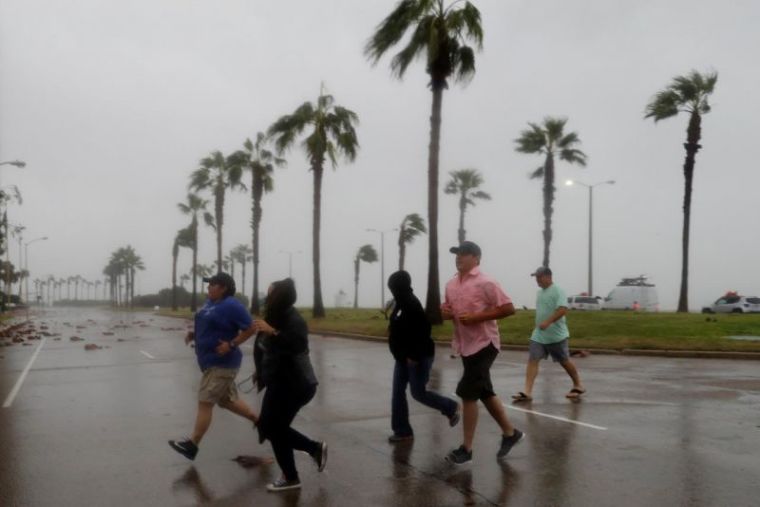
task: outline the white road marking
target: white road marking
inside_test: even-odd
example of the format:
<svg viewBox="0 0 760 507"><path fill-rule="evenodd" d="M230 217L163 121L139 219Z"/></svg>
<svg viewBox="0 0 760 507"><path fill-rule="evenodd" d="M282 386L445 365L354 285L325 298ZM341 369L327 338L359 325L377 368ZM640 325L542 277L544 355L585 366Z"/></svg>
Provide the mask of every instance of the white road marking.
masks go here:
<svg viewBox="0 0 760 507"><path fill-rule="evenodd" d="M609 428L605 427L591 424L569 419L562 417L544 413L520 408L502 402L502 405L506 408L532 414L552 419L570 423L599 430L605 431ZM457 397L456 393L451 393L453 397Z"/></svg>
<svg viewBox="0 0 760 507"><path fill-rule="evenodd" d="M24 369L21 375L13 388L7 397L2 406L4 408L9 408L12 404L22 385L27 375L38 355L41 350L46 342L46 338L42 338L41 342Z"/></svg>
<svg viewBox="0 0 760 507"><path fill-rule="evenodd" d="M573 420L558 416L553 415L530 410L519 408L512 405L502 403L506 408L549 418L582 426L594 429L606 431L609 428L605 427L591 424Z"/></svg>
<svg viewBox="0 0 760 507"><path fill-rule="evenodd" d="M151 359L155 359L156 358L147 352L142 350L140 350L140 353L147 357L147 358Z"/></svg>

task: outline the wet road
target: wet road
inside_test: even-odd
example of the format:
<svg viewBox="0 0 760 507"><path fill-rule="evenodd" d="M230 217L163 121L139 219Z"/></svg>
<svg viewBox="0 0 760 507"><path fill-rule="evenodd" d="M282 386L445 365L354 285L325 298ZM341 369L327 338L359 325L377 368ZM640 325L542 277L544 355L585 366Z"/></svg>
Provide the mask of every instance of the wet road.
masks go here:
<svg viewBox="0 0 760 507"><path fill-rule="evenodd" d="M0 348L0 502L2 506L65 506L266 505L343 506L543 505L588 506L756 505L760 471L760 363L749 361L708 360L597 356L576 360L588 392L579 404L566 401L567 378L559 366L543 362L532 403L508 408L508 415L527 435L502 464L494 459L500 432L482 408L472 464L456 469L442 461L447 451L461 442L461 427L450 429L444 417L410 400L416 438L412 444L388 445L392 361L384 344L312 336L312 359L321 383L314 401L302 411L294 426L312 437L329 441L330 452L327 470L320 475L307 455L297 455L303 490L276 494L265 492L265 484L280 475L276 465L244 469L230 459L240 454L272 455L268 444L260 446L247 422L219 409L194 464L169 449L165 440L188 434L192 427L199 374L192 350L182 343L186 322L137 313L58 309L33 317L37 331L46 323L42 339ZM496 391L505 400L522 386L525 352L502 352L492 370ZM461 365L448 357L448 350L439 348L430 386L446 394L454 391ZM252 371L249 344L239 381ZM257 408L261 398L253 392L243 395ZM104 348L85 351L85 344L96 344Z"/></svg>

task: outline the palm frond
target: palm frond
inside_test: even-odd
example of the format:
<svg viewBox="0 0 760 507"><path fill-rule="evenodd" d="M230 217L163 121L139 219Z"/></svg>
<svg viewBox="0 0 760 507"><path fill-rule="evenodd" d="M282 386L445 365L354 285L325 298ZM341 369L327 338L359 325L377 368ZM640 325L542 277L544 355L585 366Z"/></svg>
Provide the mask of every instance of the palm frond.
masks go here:
<svg viewBox="0 0 760 507"><path fill-rule="evenodd" d="M560 150L559 154L559 158L570 163L575 163L582 166L586 166L586 157L585 153L578 149L574 149L566 149Z"/></svg>
<svg viewBox="0 0 760 507"><path fill-rule="evenodd" d="M544 168L543 166L538 168L532 172L528 174L529 179L539 179L543 178L544 174Z"/></svg>

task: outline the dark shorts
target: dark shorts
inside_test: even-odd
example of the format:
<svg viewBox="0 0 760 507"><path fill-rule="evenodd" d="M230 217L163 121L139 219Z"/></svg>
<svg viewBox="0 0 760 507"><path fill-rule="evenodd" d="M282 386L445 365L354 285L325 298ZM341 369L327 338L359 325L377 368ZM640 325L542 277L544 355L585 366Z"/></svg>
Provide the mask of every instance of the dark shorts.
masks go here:
<svg viewBox="0 0 760 507"><path fill-rule="evenodd" d="M548 357L551 356L554 362L564 362L569 359L569 348L568 339L561 340L563 341L550 344L543 344L531 340L529 344L529 360L534 361L539 361Z"/></svg>
<svg viewBox="0 0 760 507"><path fill-rule="evenodd" d="M490 375L490 369L499 351L491 344L490 344L473 355L461 358L464 368L463 375L457 386L456 393L460 398L470 401L479 400L485 400L495 395Z"/></svg>

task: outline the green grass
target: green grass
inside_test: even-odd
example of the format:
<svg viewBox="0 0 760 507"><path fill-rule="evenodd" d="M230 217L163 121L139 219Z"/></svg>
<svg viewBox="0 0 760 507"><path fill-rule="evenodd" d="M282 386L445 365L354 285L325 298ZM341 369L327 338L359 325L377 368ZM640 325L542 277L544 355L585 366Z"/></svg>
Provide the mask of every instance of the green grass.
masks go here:
<svg viewBox="0 0 760 507"><path fill-rule="evenodd" d="M593 312L581 312L571 311L567 317L571 335L571 348L630 349L760 352L760 341L742 341L726 339L731 335L751 335L760 336L760 314L743 315L739 314L716 315L684 314L663 312L657 313L611 311ZM387 322L378 310L360 309L328 309L326 319L310 319L311 312L305 309L301 312L307 319L311 332L337 332L386 337ZM519 310L515 315L499 322L502 343L510 345L527 345L534 323L535 312L531 310ZM433 326L433 336L440 340L450 340L454 332L450 321L440 326ZM160 313L164 315L190 318L188 308L175 313L164 309Z"/></svg>

